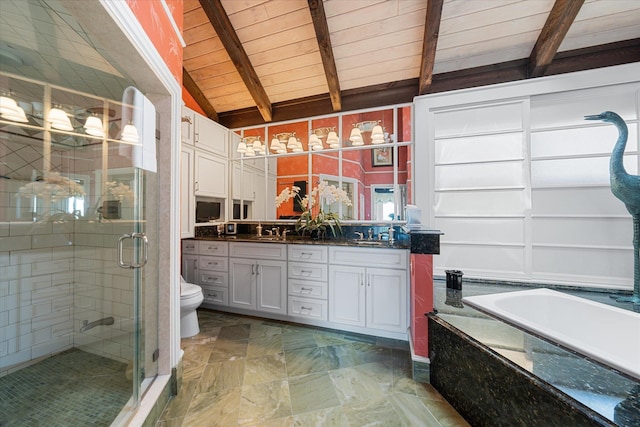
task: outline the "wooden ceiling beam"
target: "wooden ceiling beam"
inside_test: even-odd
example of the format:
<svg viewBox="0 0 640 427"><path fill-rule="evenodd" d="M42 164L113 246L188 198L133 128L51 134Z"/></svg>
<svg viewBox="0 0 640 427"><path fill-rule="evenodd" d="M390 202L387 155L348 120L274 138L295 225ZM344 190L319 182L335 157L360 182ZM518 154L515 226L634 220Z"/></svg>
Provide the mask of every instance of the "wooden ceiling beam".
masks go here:
<svg viewBox="0 0 640 427"><path fill-rule="evenodd" d="M529 57L529 62L528 73L529 77L538 77L543 76L556 55L558 49L565 37L575 19L585 0L556 0L552 9Z"/></svg>
<svg viewBox="0 0 640 427"><path fill-rule="evenodd" d="M573 72L636 62L640 62L640 39L634 39L619 42L562 52L558 54L547 70L547 74L557 74ZM529 60L524 58L512 61L433 75L430 93L436 93L527 79ZM343 111L349 111L412 102L417 93L418 79L414 78L395 82L342 91ZM330 114L332 110L329 94L312 96L273 104L274 121L294 120ZM229 128L237 128L265 123L257 109L254 107L220 113L220 123Z"/></svg>
<svg viewBox="0 0 640 427"><path fill-rule="evenodd" d="M264 121L268 122L272 121L272 115L271 102L254 69L245 50L244 49L220 0L200 0L200 3L210 22L241 77L257 106Z"/></svg>
<svg viewBox="0 0 640 427"><path fill-rule="evenodd" d="M426 94L431 86L433 75L438 38L444 0L428 0L426 14L426 19L423 43L419 82L419 95Z"/></svg>
<svg viewBox="0 0 640 427"><path fill-rule="evenodd" d="M332 48L328 26L322 0L308 0L309 7L322 60L331 100L332 106L334 112L341 111L342 107L341 93L338 75Z"/></svg>
<svg viewBox="0 0 640 427"><path fill-rule="evenodd" d="M207 98L202 92L196 83L185 68L183 68L182 81L183 79L183 85L185 88L198 104L209 118L217 122L220 120L216 111Z"/></svg>

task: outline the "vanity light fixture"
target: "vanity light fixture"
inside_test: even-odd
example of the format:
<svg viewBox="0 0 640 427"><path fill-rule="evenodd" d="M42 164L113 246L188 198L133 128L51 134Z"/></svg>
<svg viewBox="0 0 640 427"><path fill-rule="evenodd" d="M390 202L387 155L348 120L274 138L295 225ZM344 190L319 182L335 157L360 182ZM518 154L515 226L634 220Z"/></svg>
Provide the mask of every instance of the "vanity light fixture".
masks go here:
<svg viewBox="0 0 640 427"><path fill-rule="evenodd" d="M0 98L0 116L5 119L12 121L24 123L28 122L24 109L19 106L15 100L8 96L2 95Z"/></svg>
<svg viewBox="0 0 640 427"><path fill-rule="evenodd" d="M352 129L350 134L349 141L351 141L353 147L354 146L360 146L364 145L364 141L363 140L361 131L357 125L356 123Z"/></svg>
<svg viewBox="0 0 640 427"><path fill-rule="evenodd" d="M65 131L73 131L74 129L68 116L65 111L58 107L53 107L49 112L48 116L48 120L53 128Z"/></svg>
<svg viewBox="0 0 640 427"><path fill-rule="evenodd" d="M84 126L84 128L87 134L100 138L103 138L105 135L104 128L102 120L98 117L94 115L87 116Z"/></svg>
<svg viewBox="0 0 640 427"><path fill-rule="evenodd" d="M121 141L126 143L137 144L139 143L139 135L136 127L132 123L128 123L123 129L121 137Z"/></svg>
<svg viewBox="0 0 640 427"><path fill-rule="evenodd" d="M295 132L291 134L291 135L288 139L288 141L286 147L288 149L292 150L297 146L297 142L298 142L295 136Z"/></svg>
<svg viewBox="0 0 640 427"><path fill-rule="evenodd" d="M241 141L238 145L236 152L243 154L247 152L247 144L243 141Z"/></svg>
<svg viewBox="0 0 640 427"><path fill-rule="evenodd" d="M297 153L303 152L304 151L301 140L300 142L300 139L296 139L296 141L293 148L292 147L292 152Z"/></svg>
<svg viewBox="0 0 640 427"><path fill-rule="evenodd" d="M327 137L327 141L326 141L330 148L339 148L340 144L340 142L336 132L334 131L330 131Z"/></svg>

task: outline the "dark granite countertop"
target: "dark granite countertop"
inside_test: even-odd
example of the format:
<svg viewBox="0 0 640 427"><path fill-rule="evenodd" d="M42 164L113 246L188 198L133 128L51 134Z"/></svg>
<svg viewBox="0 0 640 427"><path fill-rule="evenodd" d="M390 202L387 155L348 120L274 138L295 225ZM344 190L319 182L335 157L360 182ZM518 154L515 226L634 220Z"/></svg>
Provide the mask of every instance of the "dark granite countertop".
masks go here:
<svg viewBox="0 0 640 427"><path fill-rule="evenodd" d="M197 237L190 240L222 241L235 242L269 243L290 244L324 245L375 248L400 249L410 249L409 242L405 241L397 241L392 244L385 240L380 241L376 240L362 240L338 238L318 239L313 239L297 235L288 236L284 239L271 236L265 236L259 237L254 235L242 234L236 235L224 235L220 237L215 236Z"/></svg>

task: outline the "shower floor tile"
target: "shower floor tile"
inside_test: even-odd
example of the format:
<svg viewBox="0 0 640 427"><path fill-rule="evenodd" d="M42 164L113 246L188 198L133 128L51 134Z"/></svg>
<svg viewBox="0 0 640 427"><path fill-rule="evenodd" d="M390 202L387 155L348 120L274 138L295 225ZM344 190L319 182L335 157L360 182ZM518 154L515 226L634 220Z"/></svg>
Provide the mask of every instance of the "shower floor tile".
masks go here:
<svg viewBox="0 0 640 427"><path fill-rule="evenodd" d="M0 378L0 426L109 426L132 395L132 381L125 378L126 364L102 357L76 349L70 349L36 364Z"/></svg>

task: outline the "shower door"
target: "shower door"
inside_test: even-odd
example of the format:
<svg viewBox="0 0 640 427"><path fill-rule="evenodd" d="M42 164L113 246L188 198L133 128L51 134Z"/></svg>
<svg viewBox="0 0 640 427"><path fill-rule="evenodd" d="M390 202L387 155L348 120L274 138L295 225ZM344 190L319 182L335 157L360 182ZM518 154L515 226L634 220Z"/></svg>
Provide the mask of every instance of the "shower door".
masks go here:
<svg viewBox="0 0 640 427"><path fill-rule="evenodd" d="M107 98L0 71L0 88L3 98L0 113L0 196L0 294L0 376L3 384L20 384L25 396L12 393L0 399L0 425L64 425L70 415L78 423L125 423L158 371L158 183L155 158L156 136L155 108L139 91L129 87ZM89 129L89 117L100 118L101 125ZM53 110L62 111L61 121L56 121ZM93 410L98 401L101 411Z"/></svg>

